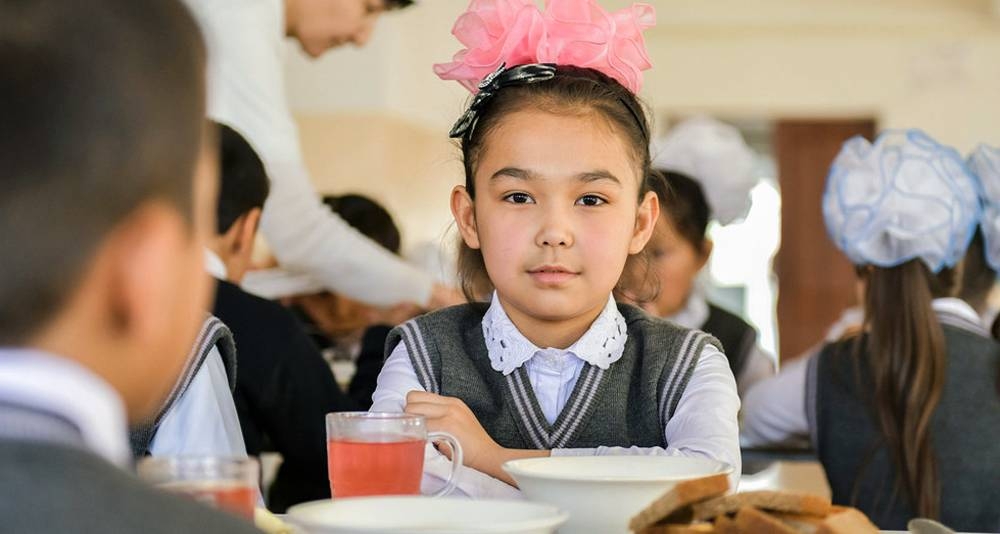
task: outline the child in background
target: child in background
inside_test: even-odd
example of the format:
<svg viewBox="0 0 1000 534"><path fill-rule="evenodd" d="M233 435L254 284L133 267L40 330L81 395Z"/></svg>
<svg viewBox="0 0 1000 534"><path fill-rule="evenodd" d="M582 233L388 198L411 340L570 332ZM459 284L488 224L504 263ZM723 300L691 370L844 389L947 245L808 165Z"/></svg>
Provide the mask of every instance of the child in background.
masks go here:
<svg viewBox="0 0 1000 534"><path fill-rule="evenodd" d="M939 144L918 130L885 132L872 145L860 137L847 141L831 168L822 209L831 238L856 266L864 287L864 329L851 338L828 345L817 355L787 365L778 376L758 383L745 397L743 428L745 440L757 445L782 441L792 435L809 435L826 472L835 503L859 507L882 529L905 529L908 519L918 516L937 518L959 531L990 531L1000 525L1000 510L995 506L1000 470L1000 345L988 335L974 309L956 296L963 256L981 215L976 182L954 150Z"/></svg>
<svg viewBox="0 0 1000 534"><path fill-rule="evenodd" d="M972 305L982 319L987 328L993 329L997 318L997 309L990 304L989 297L996 283L997 275L1000 270L1000 148L980 144L966 159L967 165L978 181L983 210L982 219L970 247L965 264L961 297Z"/></svg>
<svg viewBox="0 0 1000 534"><path fill-rule="evenodd" d="M328 358L340 381L345 384L352 399L363 409L370 408L377 377L383 365L385 340L391 328L419 314L422 310L411 304L402 304L383 309L328 291L294 297L291 301L306 330ZM401 234L391 215L382 205L370 198L358 194L324 195L323 202L336 214L359 232L395 255L399 255L401 248ZM345 366L347 371L340 371Z"/></svg>
<svg viewBox="0 0 1000 534"><path fill-rule="evenodd" d="M437 66L438 75L480 90L450 135L461 140L466 185L455 187L450 204L463 240L458 269L467 296L491 295L490 302L460 305L414 319L392 331L387 344L388 359L379 380L372 409L425 415L429 429L450 432L462 443L468 468L459 471L458 489L471 496L511 495L514 482L500 467L508 459L556 455L685 455L714 458L740 469L737 418L739 401L732 372L718 342L706 334L674 325L627 304L616 305L611 291L621 284L627 262L639 261L656 223L660 203L649 187L649 125L637 97L642 69L649 67L639 31L653 24L652 8L639 4L610 15L592 1L551 0L543 13L527 2L514 22L502 32L504 43L478 42L479 47L461 52L454 63ZM463 42L495 32L478 32L471 22L495 15L473 5L454 30ZM597 50L573 39L575 19L591 30L607 32L600 40L608 48ZM448 468L431 448L424 475L432 480ZM494 48L510 51L501 57L490 55Z"/></svg>
<svg viewBox="0 0 1000 534"><path fill-rule="evenodd" d="M644 304L645 309L656 316L666 318L684 327L701 329L721 340L741 396L754 383L775 373L774 358L763 352L757 344L757 331L744 320L708 301L702 290L696 287L699 273L706 266L714 244L705 236L711 212L700 184L682 173L667 171L650 177L650 185L659 198L661 214L648 246L651 252L652 268L660 280L660 291L654 300Z"/></svg>

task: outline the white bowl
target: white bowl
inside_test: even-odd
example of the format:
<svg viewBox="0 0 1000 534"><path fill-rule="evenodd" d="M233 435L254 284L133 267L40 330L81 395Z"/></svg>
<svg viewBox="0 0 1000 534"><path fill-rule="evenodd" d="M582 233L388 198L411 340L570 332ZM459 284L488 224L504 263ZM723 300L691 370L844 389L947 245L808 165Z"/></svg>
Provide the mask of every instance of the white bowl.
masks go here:
<svg viewBox="0 0 1000 534"><path fill-rule="evenodd" d="M532 501L551 504L569 512L570 519L560 532L564 534L587 533L611 534L628 532L629 519L680 481L721 473L730 474L734 469L727 464L703 458L656 456L589 456L585 457L556 457L523 459L506 462L502 467L514 477L525 496Z"/></svg>
<svg viewBox="0 0 1000 534"><path fill-rule="evenodd" d="M568 514L553 506L522 501L485 500L479 501L455 498L435 498L415 496L397 496L393 497L363 497L318 501L294 506L289 509L287 517L289 521L302 527L312 534L366 534L371 533L432 534L486 533L493 534L551 534L568 519Z"/></svg>

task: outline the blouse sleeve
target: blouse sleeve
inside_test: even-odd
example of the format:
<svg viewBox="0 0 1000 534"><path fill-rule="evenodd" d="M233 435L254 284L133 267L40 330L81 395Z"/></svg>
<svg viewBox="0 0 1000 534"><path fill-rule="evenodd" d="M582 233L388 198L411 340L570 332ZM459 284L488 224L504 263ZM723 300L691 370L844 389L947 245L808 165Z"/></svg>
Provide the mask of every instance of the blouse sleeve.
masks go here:
<svg viewBox="0 0 1000 534"><path fill-rule="evenodd" d="M756 447L784 443L793 439L808 437L809 427L806 411L806 380L808 365L815 356L806 356L798 359L783 366L781 372L774 376L759 382L749 389L744 398L743 414L742 444L747 447Z"/></svg>

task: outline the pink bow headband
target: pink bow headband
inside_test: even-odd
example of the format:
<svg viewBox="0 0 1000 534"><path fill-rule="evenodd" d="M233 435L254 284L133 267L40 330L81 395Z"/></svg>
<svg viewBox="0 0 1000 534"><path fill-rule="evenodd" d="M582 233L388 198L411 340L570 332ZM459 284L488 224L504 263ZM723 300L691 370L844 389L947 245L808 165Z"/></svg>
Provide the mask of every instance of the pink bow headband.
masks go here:
<svg viewBox="0 0 1000 534"><path fill-rule="evenodd" d="M540 63L575 66L594 69L616 80L633 93L638 93L642 84L642 71L651 67L641 32L655 24L655 11L649 4L636 4L610 14L593 0L547 0L544 12L531 0L472 0L467 10L455 23L452 32L466 48L456 54L451 63L434 64L434 71L441 79L456 80L475 94L481 81L503 64L510 66Z"/></svg>

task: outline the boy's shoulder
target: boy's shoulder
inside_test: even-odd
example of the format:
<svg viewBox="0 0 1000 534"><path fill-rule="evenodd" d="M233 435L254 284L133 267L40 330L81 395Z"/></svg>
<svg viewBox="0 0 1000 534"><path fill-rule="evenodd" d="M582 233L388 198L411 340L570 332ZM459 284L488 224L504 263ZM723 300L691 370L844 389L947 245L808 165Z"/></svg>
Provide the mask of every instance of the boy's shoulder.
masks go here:
<svg viewBox="0 0 1000 534"><path fill-rule="evenodd" d="M59 445L0 440L0 513L4 518L5 526L19 532L79 532L83 533L143 531L152 533L189 532L248 533L257 531L251 525L184 499L153 489L136 478L88 451Z"/></svg>

